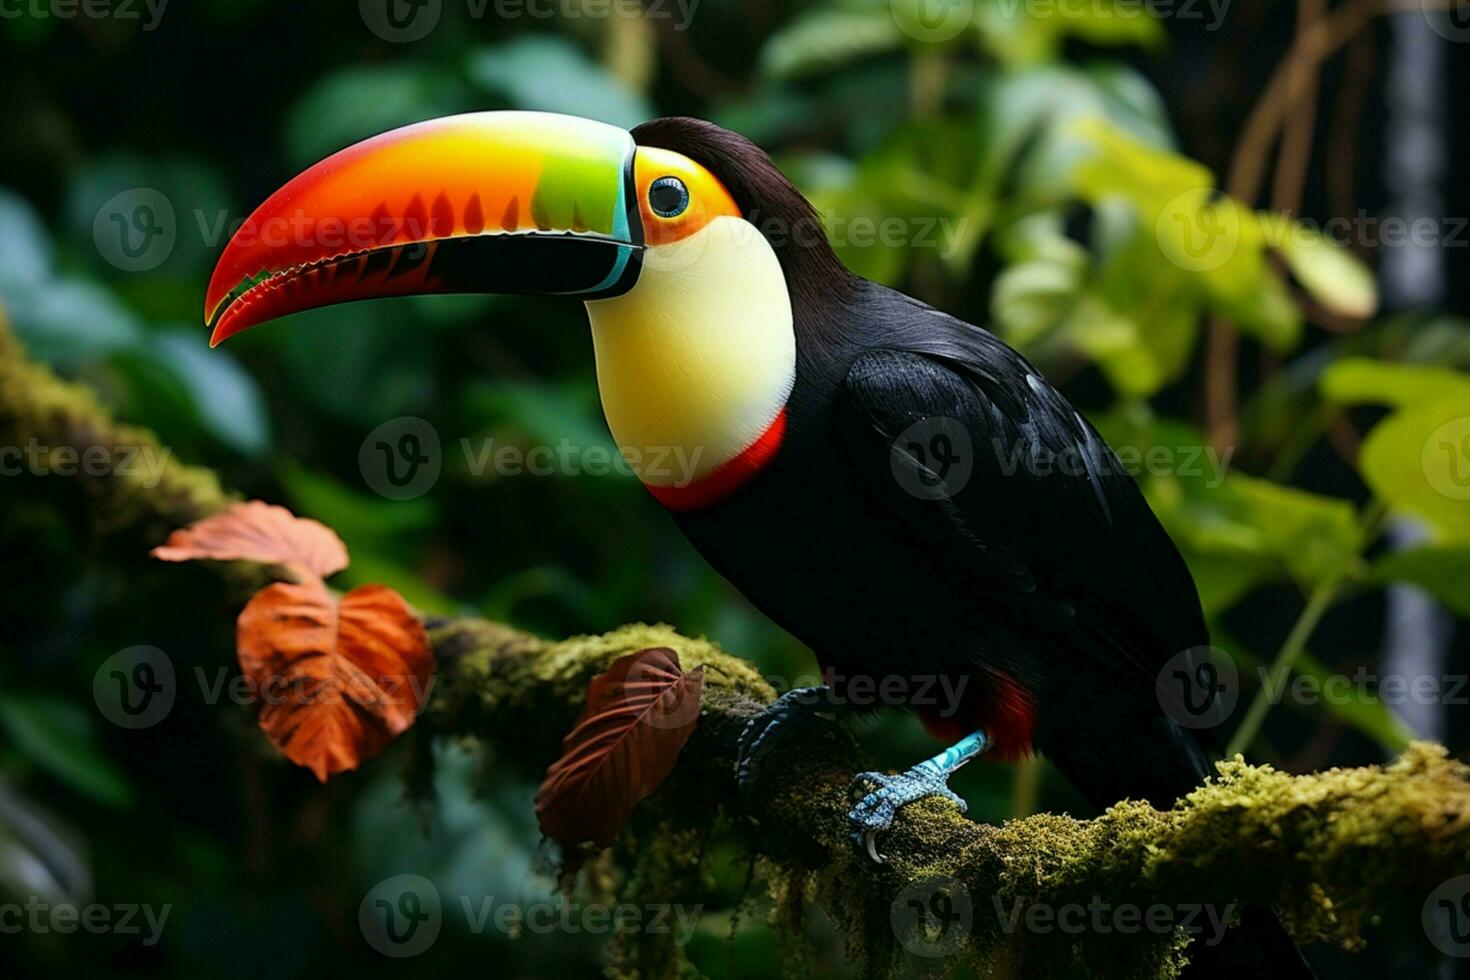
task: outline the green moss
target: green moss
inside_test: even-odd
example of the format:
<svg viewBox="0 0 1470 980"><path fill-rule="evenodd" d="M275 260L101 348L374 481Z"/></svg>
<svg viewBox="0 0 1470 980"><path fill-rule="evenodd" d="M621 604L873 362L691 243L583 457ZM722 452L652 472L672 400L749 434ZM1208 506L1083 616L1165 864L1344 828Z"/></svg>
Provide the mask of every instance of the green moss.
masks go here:
<svg viewBox="0 0 1470 980"><path fill-rule="evenodd" d="M1360 946L1364 928L1409 895L1423 895L1444 879L1470 871L1470 771L1439 747L1418 742L1392 765L1294 776L1237 759L1220 765L1218 775L1167 812L1126 800L1092 821L1043 813L995 827L975 824L942 800L927 800L909 807L881 842L888 862L877 868L857 856L847 840L848 785L859 761L841 728L807 734L800 751L785 752L752 801L737 800L730 769L740 725L773 694L751 665L662 625L638 625L550 644L493 624L466 622L435 629L434 640L446 659L441 722L453 731L476 730L493 743L511 744L541 765L554 758L582 703L588 681L622 655L656 645L675 649L684 668L707 667L701 723L665 789L643 804L614 849L613 878L582 882L611 896L698 896L704 835L721 810L755 854L786 967L800 973L812 955L806 944L810 918L818 908L834 922L860 975L967 972L996 976L1168 978L1177 976L1190 954L1191 937L1181 929L1040 931L1015 926L1014 915L1034 908L1162 906L1175 917L1191 905L1211 905L1217 916L1248 906L1275 907L1296 939ZM916 956L913 937L893 925L912 884L952 881L969 897L970 929L940 957ZM655 942L645 948L615 944L614 966L620 975L672 976L689 969L680 952Z"/></svg>
<svg viewBox="0 0 1470 980"><path fill-rule="evenodd" d="M149 538L160 539L169 531L221 509L237 498L225 493L212 470L181 464L150 430L119 424L86 386L62 380L49 369L26 360L24 350L0 314L0 445L27 446L34 444L52 452L62 450L76 455L94 446L109 451L109 458L121 462L137 451L162 462L155 477L146 466L115 466L104 474L68 477L87 484L96 523L103 531L146 524Z"/></svg>

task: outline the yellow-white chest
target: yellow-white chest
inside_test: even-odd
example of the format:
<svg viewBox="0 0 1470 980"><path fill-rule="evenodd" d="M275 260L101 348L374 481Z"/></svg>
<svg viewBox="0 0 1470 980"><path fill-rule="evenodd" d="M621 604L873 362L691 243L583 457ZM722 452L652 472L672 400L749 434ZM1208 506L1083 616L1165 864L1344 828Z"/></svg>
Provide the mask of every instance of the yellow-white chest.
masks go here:
<svg viewBox="0 0 1470 980"><path fill-rule="evenodd" d="M754 226L739 217L719 217L688 238L646 249L638 283L624 295L588 302L602 406L614 437L642 482L652 487L680 486L705 477L739 457L765 435L784 409L795 380L796 351L790 300L781 267L770 245Z"/></svg>

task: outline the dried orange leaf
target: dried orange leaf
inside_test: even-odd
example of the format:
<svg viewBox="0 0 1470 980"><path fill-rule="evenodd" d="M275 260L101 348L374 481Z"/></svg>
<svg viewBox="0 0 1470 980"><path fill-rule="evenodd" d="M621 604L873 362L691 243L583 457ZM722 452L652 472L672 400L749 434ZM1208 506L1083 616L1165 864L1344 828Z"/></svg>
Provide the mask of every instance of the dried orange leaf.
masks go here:
<svg viewBox="0 0 1470 980"><path fill-rule="evenodd" d="M339 600L316 578L302 584L276 583L260 591L247 605L237 620L237 649L240 666L262 708L259 721L264 732L289 759L312 770L319 780L355 768L411 726L426 697L435 662L425 628L398 593L384 586L362 586Z"/></svg>
<svg viewBox="0 0 1470 980"><path fill-rule="evenodd" d="M165 543L152 551L153 557L166 561L215 560L235 560L297 566L316 576L326 577L346 567L349 562L346 547L334 531L317 521L298 517L285 508L257 501L235 504L227 510L173 532Z"/></svg>
<svg viewBox="0 0 1470 980"><path fill-rule="evenodd" d="M603 847L611 843L639 801L654 792L667 778L697 723L704 668L684 674L673 651L667 648L650 648L621 658L589 684L587 702L579 722L564 741L563 755L549 768L537 794L536 809L543 834L564 844L589 841Z"/></svg>

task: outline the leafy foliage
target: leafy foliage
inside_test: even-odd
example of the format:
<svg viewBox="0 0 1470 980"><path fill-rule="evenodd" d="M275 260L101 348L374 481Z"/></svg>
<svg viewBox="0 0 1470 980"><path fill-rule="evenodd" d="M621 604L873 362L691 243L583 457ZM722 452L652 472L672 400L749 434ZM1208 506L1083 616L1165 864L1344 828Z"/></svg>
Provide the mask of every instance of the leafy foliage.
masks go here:
<svg viewBox="0 0 1470 980"><path fill-rule="evenodd" d="M364 585L338 599L322 580L348 566L347 549L333 531L318 522L296 517L284 508L250 500L179 530L151 554L157 559L174 562L200 560L239 561L282 567L297 580L267 585L252 598L238 617L236 642L240 666L253 699L261 702L260 727L291 761L308 768L323 782L332 775L356 768L411 726L426 699L434 662L426 629L401 595L385 586Z"/></svg>
<svg viewBox="0 0 1470 980"><path fill-rule="evenodd" d="M611 445L596 404L582 314L572 303L508 297L419 298L322 310L211 353L197 324L204 279L231 226L286 176L345 144L399 124L459 111L513 107L572 111L625 125L658 113L693 113L734 127L768 148L820 210L841 257L854 269L998 332L1063 388L1121 452L1195 573L1216 641L1240 663L1269 670L1305 593L1329 595L1334 614L1285 672L1318 683L1375 661L1384 588L1412 583L1466 617L1470 452L1457 422L1470 416L1470 326L1445 314L1378 317L1372 256L1220 193L1232 131L1200 141L1201 106L1169 87L1195 74L1185 19L1160 22L1138 5L856 0L700 5L686 32L655 21L474 17L454 3L425 39L403 44L375 36L353 6L242 0L169 9L155 33L122 19L9 18L0 39L0 80L11 94L0 139L0 306L33 357L87 386L121 418L153 430L174 459L206 463L250 496L283 501L333 530L329 541L292 519L284 553L270 517L229 543L183 539L199 558L295 563L297 578L250 611L251 671L272 663L304 687L377 695L373 650L398 674L419 675L417 615L481 613L551 635L598 633L619 622L662 619L760 656L763 670L796 684L812 671L809 653L756 612L700 560L626 473L501 473L493 450ZM0 849L26 838L19 813L55 811L89 846L46 846L48 870L88 861L104 894L140 881L138 898L174 896L185 942L169 948L168 966L182 976L219 973L218 948L262 951L236 970L381 969L349 935L365 880L418 867L448 894L547 899L534 867L533 783L484 774L477 748L440 746L432 779L394 734L413 718L407 700L271 723L273 735L300 762L328 774L384 750L378 764L316 792L238 748L243 725L186 683L167 726L139 734L102 725L86 696L98 666L128 643L157 643L187 679L228 671L232 602L174 568L138 568L137 557L171 528L113 544L119 514L95 512L87 483L29 474L0 477L0 537L24 571L7 591L7 634L0 642ZM1272 708L1256 751L1358 764L1405 745L1404 724L1378 699ZM397 502L371 492L358 453L373 427L400 416L424 417L441 436L444 474L425 496ZM458 974L494 961L526 974L576 973L595 957L595 937L465 936L446 930L424 968ZM155 188L172 204L175 245L153 268L120 268L96 229L111 199ZM958 781L976 820L1078 805L1056 779L974 765ZM1240 331L1238 436L1205 429L1200 393L1219 371L1201 342L1211 321ZM711 976L762 970L774 954L763 931L732 921L694 935L687 958ZM1256 31L1292 17L1285 8L1210 34L1247 52L1220 81L1239 97L1277 46ZM911 723L889 717L863 733L880 766L905 766L933 749ZM746 869L727 841L713 839L707 918L738 908ZM140 960L138 949L46 946L44 962L94 970ZM420 793L431 782L439 804L429 819L395 804L404 764ZM1422 530L1422 543L1399 550L1383 540L1383 513ZM1309 185L1347 165L1318 144ZM46 805L9 807L14 787ZM311 581L335 573L346 597ZM0 383L0 422L14 393ZM1257 92L1232 100L1243 116Z"/></svg>

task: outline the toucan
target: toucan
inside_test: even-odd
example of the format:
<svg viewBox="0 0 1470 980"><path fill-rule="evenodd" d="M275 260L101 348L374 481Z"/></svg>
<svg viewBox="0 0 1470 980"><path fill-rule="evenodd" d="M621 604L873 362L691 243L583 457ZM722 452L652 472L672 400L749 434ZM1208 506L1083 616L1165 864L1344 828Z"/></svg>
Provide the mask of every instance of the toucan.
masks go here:
<svg viewBox="0 0 1470 980"><path fill-rule="evenodd" d="M814 651L828 685L790 691L746 727L737 777L750 787L783 738L837 702L860 710L898 700L952 746L902 774L861 773L849 819L855 844L880 861L876 840L908 802L935 795L965 805L946 785L951 772L982 752L1012 760L1039 749L1099 808L1130 796L1167 808L1206 777L1208 755L1170 706L1158 678L1169 664L1194 665L1210 639L1191 573L1130 476L1090 423L1026 359L989 332L849 271L837 257L812 206L754 142L703 120L662 117L631 130L557 114L499 111L451 116L402 127L341 150L303 172L266 200L231 236L208 286L204 313L214 344L263 321L315 307L367 298L443 292L546 293L582 299L590 321L600 399L610 430L652 497L669 511L697 550L758 608ZM1311 974L1269 910L1251 910L1216 949L1194 952L1196 976L1307 976ZM654 465L674 452L692 469Z"/></svg>

